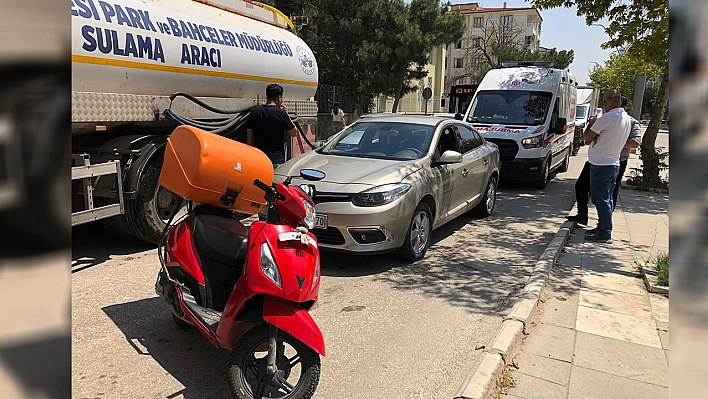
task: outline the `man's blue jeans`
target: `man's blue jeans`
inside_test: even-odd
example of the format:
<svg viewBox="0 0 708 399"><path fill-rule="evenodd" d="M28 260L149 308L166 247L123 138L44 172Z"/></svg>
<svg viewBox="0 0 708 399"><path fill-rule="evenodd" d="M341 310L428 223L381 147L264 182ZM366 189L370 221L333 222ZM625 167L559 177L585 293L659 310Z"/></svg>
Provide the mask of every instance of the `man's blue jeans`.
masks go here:
<svg viewBox="0 0 708 399"><path fill-rule="evenodd" d="M601 166L591 165L590 172L590 186L592 201L596 207L599 219L597 229L598 235L604 238L611 238L612 224L613 202L612 195L619 172L619 166Z"/></svg>

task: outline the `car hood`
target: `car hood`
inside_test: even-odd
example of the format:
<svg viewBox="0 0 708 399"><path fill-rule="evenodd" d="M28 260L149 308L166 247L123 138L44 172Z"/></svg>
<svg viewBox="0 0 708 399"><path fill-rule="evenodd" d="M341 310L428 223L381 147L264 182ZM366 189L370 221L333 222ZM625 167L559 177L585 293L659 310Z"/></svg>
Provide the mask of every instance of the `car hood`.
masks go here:
<svg viewBox="0 0 708 399"><path fill-rule="evenodd" d="M316 183L318 190L327 191L358 192L367 188L389 183L396 183L401 181L407 176L421 168L428 158L406 161L399 161L363 158L333 155L323 155L313 151L291 160L280 166L275 172L275 181L282 181L288 176L294 176L293 183L300 184L306 182L298 176L301 169L312 169L321 171L326 174L324 179Z"/></svg>

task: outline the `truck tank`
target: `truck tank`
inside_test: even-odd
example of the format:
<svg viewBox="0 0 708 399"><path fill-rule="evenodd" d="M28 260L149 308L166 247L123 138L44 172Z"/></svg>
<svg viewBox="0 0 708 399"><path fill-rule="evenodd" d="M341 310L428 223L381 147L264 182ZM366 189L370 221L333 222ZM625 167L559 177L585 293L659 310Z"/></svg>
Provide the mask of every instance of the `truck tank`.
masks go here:
<svg viewBox="0 0 708 399"><path fill-rule="evenodd" d="M286 106L300 116L317 116L317 105L313 100L318 84L318 68L313 53L304 41L296 35L291 21L276 9L261 3L238 0L72 0L72 23L71 47L72 63L72 226L98 220L110 231L121 237L130 237L153 243L158 242L168 220L178 211L179 197L157 184L167 138L176 125L164 117L163 111L168 108L187 119L207 121L225 117L180 97L173 100L169 96L176 92L188 93L211 106L225 110L243 111L264 100L266 85L276 83L283 87Z"/></svg>
<svg viewBox="0 0 708 399"><path fill-rule="evenodd" d="M258 4L239 1L229 2L235 6L224 6L217 2L185 0L162 1L158 0L74 0L72 7L72 91L86 92L168 96L177 91L187 92L195 96L239 98L257 98L263 96L265 84L277 83L284 87L286 100L305 100L314 96L318 82L318 68L312 52L302 39L272 22L262 22L267 18L255 19L263 8Z"/></svg>

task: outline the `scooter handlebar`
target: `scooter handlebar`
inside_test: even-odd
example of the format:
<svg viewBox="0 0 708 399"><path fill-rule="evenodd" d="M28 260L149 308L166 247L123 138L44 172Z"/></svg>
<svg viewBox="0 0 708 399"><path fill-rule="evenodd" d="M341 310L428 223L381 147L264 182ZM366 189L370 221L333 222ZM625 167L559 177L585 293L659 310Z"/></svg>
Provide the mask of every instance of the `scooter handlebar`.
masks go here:
<svg viewBox="0 0 708 399"><path fill-rule="evenodd" d="M254 185L262 190L266 193L266 199L270 201L271 198L283 200L285 200L285 196L277 192L275 188L271 186L267 185L259 180L260 179L255 179L253 183Z"/></svg>

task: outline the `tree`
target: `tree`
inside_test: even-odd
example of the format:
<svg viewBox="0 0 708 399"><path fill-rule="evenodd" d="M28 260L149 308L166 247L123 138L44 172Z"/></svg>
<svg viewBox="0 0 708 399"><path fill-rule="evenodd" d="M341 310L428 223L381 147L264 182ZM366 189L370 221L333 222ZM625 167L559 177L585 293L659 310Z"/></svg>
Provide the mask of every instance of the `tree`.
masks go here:
<svg viewBox="0 0 708 399"><path fill-rule="evenodd" d="M588 26L608 17L611 23L604 29L611 39L603 44L603 48L624 48L628 56L638 65L643 65L646 69L655 68L662 77L650 122L642 141L643 174L649 174L651 179L659 180L659 162L654 162L656 153L655 144L661 121L665 111L669 96L668 55L669 22L668 13L668 0L634 0L630 3L620 0L608 0L599 2L594 0L532 0L533 6L542 9L577 6L577 15L585 17Z"/></svg>
<svg viewBox="0 0 708 399"><path fill-rule="evenodd" d="M637 63L626 53L613 53L605 63L604 68L598 65L594 66L589 75L590 81L589 85L598 87L601 94L610 89L619 89L622 94L627 97L630 107L634 98L635 80L638 73L646 72L648 79L652 79L658 75L657 71L654 69L645 70L643 65Z"/></svg>
<svg viewBox="0 0 708 399"><path fill-rule="evenodd" d="M383 27L375 30L375 36L364 41L357 55L366 71L363 81L367 91L393 96L394 102L392 111L396 112L401 98L406 94L417 90L416 82L428 75L424 68L428 64L430 52L437 46L457 41L462 37L465 29L464 17L459 13L448 14L449 4L442 4L437 0L412 0L410 4L406 4L401 0L389 0L389 13L376 16L382 21L386 21Z"/></svg>

